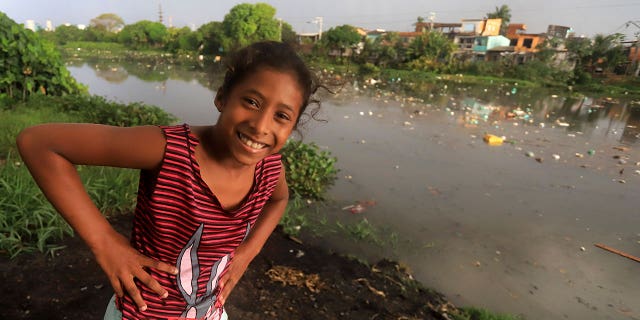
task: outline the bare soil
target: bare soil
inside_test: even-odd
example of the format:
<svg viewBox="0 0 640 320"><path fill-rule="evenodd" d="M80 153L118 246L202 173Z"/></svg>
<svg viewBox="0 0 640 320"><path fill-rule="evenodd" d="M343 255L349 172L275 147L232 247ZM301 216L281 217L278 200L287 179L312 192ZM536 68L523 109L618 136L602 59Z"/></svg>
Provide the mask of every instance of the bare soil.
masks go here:
<svg viewBox="0 0 640 320"><path fill-rule="evenodd" d="M231 319L446 319L448 313L456 312L455 308L440 294L424 288L395 262L384 260L368 265L313 246L306 245L277 229L269 239L260 255L256 257L228 300L226 307ZM57 252L54 256L42 254L25 254L13 259L0 257L0 272L2 279L0 306L0 319L102 319L107 302L113 293L109 283L84 243L77 236L63 240L66 248ZM112 220L112 224L120 231L127 235L130 228L130 217L122 217Z"/></svg>

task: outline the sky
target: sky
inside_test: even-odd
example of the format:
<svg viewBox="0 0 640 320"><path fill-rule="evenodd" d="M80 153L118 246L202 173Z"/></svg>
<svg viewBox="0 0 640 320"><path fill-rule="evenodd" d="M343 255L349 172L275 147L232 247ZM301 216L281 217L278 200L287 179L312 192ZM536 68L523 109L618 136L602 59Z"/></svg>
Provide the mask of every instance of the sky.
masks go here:
<svg viewBox="0 0 640 320"><path fill-rule="evenodd" d="M609 34L619 32L627 34L629 39L634 38L640 31L640 0L504 0L494 1L472 0L371 0L365 1L343 0L262 0L276 8L276 17L288 22L297 33L318 32L319 24L310 22L316 17L322 17L324 31L335 26L347 24L366 29L384 29L388 31L411 31L419 15L427 20L433 15L435 22L456 23L464 19L480 19L504 4L510 7L512 16L511 23L525 23L528 33L544 33L550 24L572 27L576 35L591 37L597 34ZM251 1L210 0L0 0L0 11L5 13L16 22L23 23L29 19L44 27L48 19L56 26L66 23L88 25L91 19L103 13L116 13L128 24L143 20L157 21L160 5L163 11L164 23L179 27L187 26L196 28L209 21L222 21L231 8L240 3L256 3ZM636 21L637 27L626 22Z"/></svg>

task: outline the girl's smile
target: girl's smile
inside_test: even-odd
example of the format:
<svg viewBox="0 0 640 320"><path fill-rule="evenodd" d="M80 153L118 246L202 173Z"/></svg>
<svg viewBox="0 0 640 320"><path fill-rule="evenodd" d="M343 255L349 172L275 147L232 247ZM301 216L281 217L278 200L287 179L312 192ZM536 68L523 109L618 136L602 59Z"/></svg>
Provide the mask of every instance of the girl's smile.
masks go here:
<svg viewBox="0 0 640 320"><path fill-rule="evenodd" d="M262 149L268 146L267 144L258 142L253 140L240 132L238 132L237 136L245 145L253 149L258 150Z"/></svg>

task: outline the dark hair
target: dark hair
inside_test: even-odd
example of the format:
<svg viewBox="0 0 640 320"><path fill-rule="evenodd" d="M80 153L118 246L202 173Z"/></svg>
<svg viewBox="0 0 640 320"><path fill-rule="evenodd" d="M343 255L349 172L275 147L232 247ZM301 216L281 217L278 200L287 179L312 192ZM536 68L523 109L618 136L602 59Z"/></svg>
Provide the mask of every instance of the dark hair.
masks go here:
<svg viewBox="0 0 640 320"><path fill-rule="evenodd" d="M299 85L302 90L303 103L300 107L300 112L296 121L296 129L303 114L307 115L314 119L318 111L320 103L314 96L319 87L324 87L319 82L315 74L311 72L305 63L298 55L291 46L285 43L273 41L257 42L245 47L234 53L228 61L224 81L218 91L219 97L224 98L231 90L236 85L241 82L248 76L255 72L259 69L265 67L269 67L281 72L291 72L297 79ZM316 106L308 115L305 112L309 104L315 104Z"/></svg>

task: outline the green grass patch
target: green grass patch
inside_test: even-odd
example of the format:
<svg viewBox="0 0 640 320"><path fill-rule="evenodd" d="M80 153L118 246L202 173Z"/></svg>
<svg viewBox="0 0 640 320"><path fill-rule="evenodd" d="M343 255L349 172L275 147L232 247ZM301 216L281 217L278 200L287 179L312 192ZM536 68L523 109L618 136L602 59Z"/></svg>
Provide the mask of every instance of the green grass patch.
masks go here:
<svg viewBox="0 0 640 320"><path fill-rule="evenodd" d="M457 309L461 312L458 314L453 314L454 320L523 320L524 318L520 316L517 316L492 312L485 309L473 307L466 307Z"/></svg>
<svg viewBox="0 0 640 320"><path fill-rule="evenodd" d="M61 247L56 243L74 232L43 195L19 157L15 144L15 139L22 128L46 122L88 122L124 126L151 124L164 125L173 123L175 118L156 107L136 103L127 105L108 101L102 97L83 95L71 95L59 97L39 95L35 95L27 101L3 106L0 110L0 204L0 253L13 257L21 253L38 251L52 253ZM79 166L78 171L88 193L101 212L107 216L131 213L135 205L139 175L137 170L119 168Z"/></svg>

